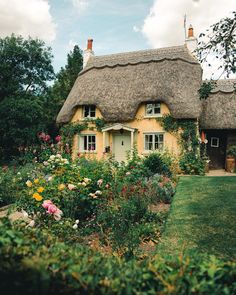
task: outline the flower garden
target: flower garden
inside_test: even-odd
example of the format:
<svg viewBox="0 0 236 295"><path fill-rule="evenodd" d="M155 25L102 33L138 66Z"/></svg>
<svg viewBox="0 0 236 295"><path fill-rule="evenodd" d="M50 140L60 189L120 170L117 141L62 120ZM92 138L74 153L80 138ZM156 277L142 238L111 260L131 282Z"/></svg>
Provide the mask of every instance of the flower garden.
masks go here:
<svg viewBox="0 0 236 295"><path fill-rule="evenodd" d="M175 193L177 181L176 159L167 152L160 154L152 154L143 160L135 154L126 163L118 164L112 158L100 161L79 157L75 161L71 160L68 151L62 152L60 137L57 137L55 144L49 143L50 139L46 134L40 134L44 143L41 147L41 152L36 151L35 147L30 150L34 156L33 162L15 167L2 167L0 173L0 206L10 205L8 216L1 218L0 225L1 289L7 294L204 294L232 294L236 291L235 278L235 262L218 260L215 256L210 257L197 253L190 257L183 255L172 257L159 253L158 249L165 226L170 204ZM10 215L16 210L21 212L21 218L13 222ZM31 158L28 152L23 158Z"/></svg>

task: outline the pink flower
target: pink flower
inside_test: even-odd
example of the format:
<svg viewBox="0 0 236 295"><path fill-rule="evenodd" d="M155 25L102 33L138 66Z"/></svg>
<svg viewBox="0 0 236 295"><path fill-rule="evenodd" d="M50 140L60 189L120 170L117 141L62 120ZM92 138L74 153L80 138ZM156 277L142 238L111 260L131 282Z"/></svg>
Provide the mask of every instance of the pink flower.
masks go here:
<svg viewBox="0 0 236 295"><path fill-rule="evenodd" d="M47 209L47 213L50 214L55 214L57 212L58 208L57 209L56 205L52 204L50 204Z"/></svg>
<svg viewBox="0 0 236 295"><path fill-rule="evenodd" d="M130 172L126 172L126 175L130 175L132 173Z"/></svg>
<svg viewBox="0 0 236 295"><path fill-rule="evenodd" d="M61 141L61 137L62 136L58 135L55 137L55 141L57 142L60 142Z"/></svg>
<svg viewBox="0 0 236 295"><path fill-rule="evenodd" d="M44 139L42 139L46 142L47 142L51 139L50 135L45 135Z"/></svg>
<svg viewBox="0 0 236 295"><path fill-rule="evenodd" d="M54 218L57 222L58 221L61 219L61 215L64 213L59 209L57 207L57 210L54 214Z"/></svg>
<svg viewBox="0 0 236 295"><path fill-rule="evenodd" d="M52 202L51 200L45 200L42 205L44 207L42 208L48 209L49 206L54 204Z"/></svg>

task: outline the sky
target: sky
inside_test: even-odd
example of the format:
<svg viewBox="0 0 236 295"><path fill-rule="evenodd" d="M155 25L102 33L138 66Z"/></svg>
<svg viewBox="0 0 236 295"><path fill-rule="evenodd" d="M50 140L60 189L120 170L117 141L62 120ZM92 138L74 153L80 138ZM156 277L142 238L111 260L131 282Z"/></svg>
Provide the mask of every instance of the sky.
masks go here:
<svg viewBox="0 0 236 295"><path fill-rule="evenodd" d="M87 38L93 38L93 48L96 55L99 55L170 46L184 44L184 16L186 13L187 18L186 20L187 28L191 23L194 28L195 36L197 36L211 25L226 16L236 9L236 0L140 0L0 0L0 37L4 37L12 33L19 34L25 37L31 36L40 38L46 42L46 44L52 47L54 57L53 62L54 68L56 72L65 65L67 53L72 50L74 45L78 44L81 49L86 49Z"/></svg>

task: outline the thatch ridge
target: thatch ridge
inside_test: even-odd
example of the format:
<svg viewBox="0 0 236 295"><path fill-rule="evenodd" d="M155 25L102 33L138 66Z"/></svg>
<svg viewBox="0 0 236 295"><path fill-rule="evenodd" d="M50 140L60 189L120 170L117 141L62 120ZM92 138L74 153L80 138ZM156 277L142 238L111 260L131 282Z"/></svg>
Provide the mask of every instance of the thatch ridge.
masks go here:
<svg viewBox="0 0 236 295"><path fill-rule="evenodd" d="M217 81L217 85L212 91L208 98L202 102L202 111L200 119L200 124L201 128L208 129L236 129L236 89L235 87L236 83L236 79L223 79Z"/></svg>

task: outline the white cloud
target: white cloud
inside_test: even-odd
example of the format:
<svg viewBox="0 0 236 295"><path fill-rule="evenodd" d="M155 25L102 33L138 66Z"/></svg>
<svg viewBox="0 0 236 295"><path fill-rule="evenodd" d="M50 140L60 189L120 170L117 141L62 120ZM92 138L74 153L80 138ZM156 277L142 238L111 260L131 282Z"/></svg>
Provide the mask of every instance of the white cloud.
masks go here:
<svg viewBox="0 0 236 295"><path fill-rule="evenodd" d="M235 10L235 0L229 0L225 1L219 0L209 0L205 1L201 0L180 0L176 1L170 0L154 0L154 1L149 13L145 19L142 28L142 32L147 39L151 47L155 48L169 46L180 45L184 44L185 35L184 32L184 15L187 14L187 28L191 23L194 28L195 36L197 36L202 32L203 32L213 24L229 14Z"/></svg>
<svg viewBox="0 0 236 295"><path fill-rule="evenodd" d="M187 25L192 24L195 30L195 35L197 36L211 25L220 19L226 16L235 9L235 0L229 0L225 1L219 0L209 0L205 1L201 0L180 0L176 1L170 0L154 0L153 6L152 6L148 15L145 19L142 29L143 34L145 35L152 47L159 47L183 44L184 42L184 15L187 14Z"/></svg>
<svg viewBox="0 0 236 295"><path fill-rule="evenodd" d="M73 6L79 10L79 11L84 10L88 7L89 3L88 4L88 0L72 0L72 2Z"/></svg>
<svg viewBox="0 0 236 295"><path fill-rule="evenodd" d="M56 36L56 26L53 20L49 10L50 6L47 0L0 0L0 36L4 37L13 33L23 35L21 36L28 37L29 35L32 37L37 37L45 41L53 41Z"/></svg>

